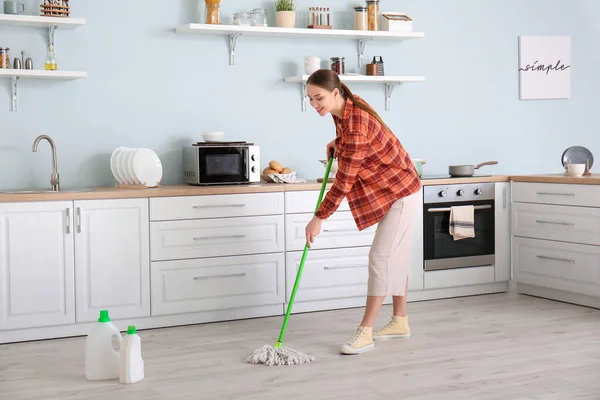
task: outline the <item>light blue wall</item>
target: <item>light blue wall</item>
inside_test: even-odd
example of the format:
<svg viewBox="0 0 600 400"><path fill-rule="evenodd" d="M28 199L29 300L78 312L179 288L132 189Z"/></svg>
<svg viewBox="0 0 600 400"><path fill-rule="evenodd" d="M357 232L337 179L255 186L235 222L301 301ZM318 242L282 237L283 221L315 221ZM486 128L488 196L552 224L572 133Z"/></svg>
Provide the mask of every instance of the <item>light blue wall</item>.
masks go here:
<svg viewBox="0 0 600 400"><path fill-rule="evenodd" d="M202 130L225 130L228 139L245 139L261 144L264 164L274 158L295 169L302 178L315 179L324 172L317 160L323 157L325 143L335 136L331 117L321 118L312 109L301 113L299 86L283 83L283 77L298 74L303 54L314 54L327 61L330 56L345 55L348 72L357 72L356 42L345 40L240 37L234 67L229 67L225 36L179 35L173 31L176 26L197 20L197 1L88 0L73 2L73 16L87 19L85 27L55 34L59 69L88 71L89 79L65 82L22 80L19 84L19 113L10 112L10 80L0 80L0 188L49 186L50 152L45 142L37 154L30 150L35 136L48 133L57 143L60 176L64 187L114 185L109 166L110 153L118 146L149 147L157 152L164 163L164 184L181 182L181 146L199 140ZM355 85L351 88L370 102L394 130L413 157L427 159L426 174L446 173L448 164L481 162L493 158L501 163L482 172L498 174L545 173L560 171L560 155L568 145L583 144L600 155L597 110L600 23L600 3L594 0L382 0L382 10L404 11L414 19L414 30L425 32L426 38L404 42L369 42L366 51L367 60L381 54L388 75L425 75L428 81L395 88L390 113L384 110L383 88L377 85ZM572 98L568 100L519 101L518 96L518 35L570 35L572 39ZM39 69L45 59L46 31L39 29L0 27L0 46L9 46L13 55L24 49ZM351 28L353 2L331 0L320 4L333 8L336 27ZM223 1L222 14L228 22L233 12L271 5L270 0ZM40 1L26 1L29 13L36 14ZM300 2L297 10L302 11L315 2Z"/></svg>

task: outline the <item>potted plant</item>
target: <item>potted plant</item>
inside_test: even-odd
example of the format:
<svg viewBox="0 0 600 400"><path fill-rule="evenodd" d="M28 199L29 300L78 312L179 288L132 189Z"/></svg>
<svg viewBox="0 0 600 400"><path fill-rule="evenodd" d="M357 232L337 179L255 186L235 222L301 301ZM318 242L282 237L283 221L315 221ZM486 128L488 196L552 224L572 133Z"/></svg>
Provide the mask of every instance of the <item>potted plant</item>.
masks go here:
<svg viewBox="0 0 600 400"><path fill-rule="evenodd" d="M276 19L276 23L278 27L290 28L294 28L295 24L295 5L294 0L275 0Z"/></svg>

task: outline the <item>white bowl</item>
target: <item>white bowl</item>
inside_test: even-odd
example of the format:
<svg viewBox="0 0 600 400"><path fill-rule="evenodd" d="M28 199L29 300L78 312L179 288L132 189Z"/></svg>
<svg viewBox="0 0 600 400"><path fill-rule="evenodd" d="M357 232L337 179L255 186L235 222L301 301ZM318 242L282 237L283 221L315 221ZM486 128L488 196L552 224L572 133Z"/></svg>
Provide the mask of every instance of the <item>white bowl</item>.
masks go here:
<svg viewBox="0 0 600 400"><path fill-rule="evenodd" d="M224 132L216 131L212 132L206 132L202 133L202 135L203 139L207 142L218 142L222 140L224 136Z"/></svg>
<svg viewBox="0 0 600 400"><path fill-rule="evenodd" d="M573 176L582 176L585 171L586 165L587 164L568 164L566 167L566 171L568 175Z"/></svg>
<svg viewBox="0 0 600 400"><path fill-rule="evenodd" d="M338 167L338 163L337 159L333 159L333 160L330 171L330 177L335 177L336 173L337 175ZM319 160L326 169L329 161L329 160Z"/></svg>

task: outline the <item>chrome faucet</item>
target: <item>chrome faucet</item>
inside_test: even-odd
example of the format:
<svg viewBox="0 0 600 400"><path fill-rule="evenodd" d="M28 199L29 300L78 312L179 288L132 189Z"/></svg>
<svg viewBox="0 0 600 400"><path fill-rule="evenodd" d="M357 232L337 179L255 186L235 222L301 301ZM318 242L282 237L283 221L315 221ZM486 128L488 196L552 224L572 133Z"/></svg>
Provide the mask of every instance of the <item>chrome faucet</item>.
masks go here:
<svg viewBox="0 0 600 400"><path fill-rule="evenodd" d="M60 187L59 176L57 166L56 149L55 145L53 141L49 136L45 135L39 135L35 140L33 144L32 151L37 152L38 143L43 139L46 139L49 143L51 147L52 151L52 167L51 180L50 180L52 187L52 191L60 191Z"/></svg>

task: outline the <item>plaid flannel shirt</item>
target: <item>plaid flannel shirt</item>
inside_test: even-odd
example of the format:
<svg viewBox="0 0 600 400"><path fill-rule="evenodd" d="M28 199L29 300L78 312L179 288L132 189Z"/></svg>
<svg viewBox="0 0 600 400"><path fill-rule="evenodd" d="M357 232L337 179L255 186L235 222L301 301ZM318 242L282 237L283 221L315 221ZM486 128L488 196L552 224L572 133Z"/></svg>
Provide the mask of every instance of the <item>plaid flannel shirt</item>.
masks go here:
<svg viewBox="0 0 600 400"><path fill-rule="evenodd" d="M338 170L335 180L315 214L318 219L326 219L336 211L344 197L348 199L349 206L359 231L377 223L383 218L394 202L420 190L421 182L416 169L409 155L395 135L384 128L377 119L355 105L348 98L342 119L333 115L336 126L335 155L338 161Z"/></svg>

